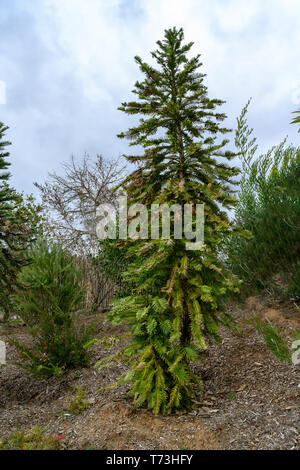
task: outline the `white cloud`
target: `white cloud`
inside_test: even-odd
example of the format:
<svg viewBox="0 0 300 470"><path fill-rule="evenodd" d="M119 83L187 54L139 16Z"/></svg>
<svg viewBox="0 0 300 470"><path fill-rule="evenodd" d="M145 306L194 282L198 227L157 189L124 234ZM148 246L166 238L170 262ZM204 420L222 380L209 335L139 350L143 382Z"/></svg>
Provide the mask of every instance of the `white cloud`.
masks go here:
<svg viewBox="0 0 300 470"><path fill-rule="evenodd" d="M299 53L297 46L300 42L300 31L296 27L295 16L300 13L300 4L292 0L274 0L258 1L234 0L209 2L198 0L175 1L171 0L145 0L138 2L144 11L144 16L135 18L133 9L132 14L124 22L120 14L121 1L91 0L45 0L49 15L54 16L58 31L56 39L73 65L74 71L79 79L90 84L92 90L101 89L110 94L110 90L123 90L131 88L138 73L133 61L133 56L139 54L149 59L149 51L155 47L155 41L163 35L163 29L175 25L184 27L186 38L195 42L194 52L201 52L203 56L204 68L210 72L210 80L214 87L229 94L232 80L234 93L238 92L235 86L240 86L242 90L248 86L248 94L268 95L274 91L274 99L277 103L286 93L287 88L292 93L293 76L300 73ZM288 27L294 23L295 29Z"/></svg>
<svg viewBox="0 0 300 470"><path fill-rule="evenodd" d="M243 32L246 28L250 26L253 22L260 9L259 2L255 0L251 0L251 2L247 0L240 0L237 2L234 0L224 2L217 2L216 10L216 14L218 25L223 31L231 33Z"/></svg>
<svg viewBox="0 0 300 470"><path fill-rule="evenodd" d="M210 95L227 100L225 108L231 125L250 96L254 98L250 113L251 123L264 145L274 144L288 132L297 143L298 136L296 127L290 126L291 114L298 102L300 71L299 32L300 0L184 0L74 0L12 0L17 6L14 12L3 16L11 35L2 34L0 45L0 79L7 83L7 106L1 106L2 120L7 120L13 132L14 158L17 164L13 169L17 186L24 186L24 173L37 180L41 176L34 173L37 168L46 172L65 159L73 152L78 155L85 150L92 153L101 152L109 158L127 150L127 143L117 139L116 134L130 125L128 117L117 111L117 105L130 97L134 82L141 76L132 57L139 55L151 61L150 51L156 48L155 42L163 37L163 30L173 26L184 27L186 41L194 41L193 54L201 53ZM17 29L25 28L26 35ZM24 170L24 161L29 171Z"/></svg>
<svg viewBox="0 0 300 470"><path fill-rule="evenodd" d="M1 80L0 81L0 105L5 105L6 103L6 85L5 81Z"/></svg>

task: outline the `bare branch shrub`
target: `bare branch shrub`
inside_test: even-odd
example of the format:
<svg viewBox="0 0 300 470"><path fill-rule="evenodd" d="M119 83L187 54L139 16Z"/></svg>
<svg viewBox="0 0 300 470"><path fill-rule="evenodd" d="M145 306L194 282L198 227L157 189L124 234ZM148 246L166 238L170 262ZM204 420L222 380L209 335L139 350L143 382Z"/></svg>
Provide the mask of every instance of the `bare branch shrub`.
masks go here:
<svg viewBox="0 0 300 470"><path fill-rule="evenodd" d="M58 241L67 249L77 256L79 262L83 268L85 273L84 281L87 287L87 294L86 303L88 308L98 308L102 306L107 306L107 299L111 294L113 287L100 273L96 258L99 248L99 244L96 234L96 226L97 222L96 211L99 204L108 203L116 204L117 194L111 190L125 177L125 166L121 165L119 159L108 160L98 154L94 160L86 153L78 163L72 155L70 162L61 164L63 171L60 175L54 172L48 174L48 179L44 184L34 183L40 192L43 207L47 214L46 235L48 239Z"/></svg>
<svg viewBox="0 0 300 470"><path fill-rule="evenodd" d="M98 250L98 242L96 234L96 209L99 204L108 203L115 203L117 195L111 190L124 177L125 167L121 165L119 159L109 160L99 155L94 160L86 153L80 162L76 162L73 155L70 162L62 164L63 176L54 172L48 174L48 180L43 184L33 183L39 189L42 200L43 207L48 211L49 221L48 227L49 237L60 241L64 247L77 254L83 255L90 254L96 254Z"/></svg>

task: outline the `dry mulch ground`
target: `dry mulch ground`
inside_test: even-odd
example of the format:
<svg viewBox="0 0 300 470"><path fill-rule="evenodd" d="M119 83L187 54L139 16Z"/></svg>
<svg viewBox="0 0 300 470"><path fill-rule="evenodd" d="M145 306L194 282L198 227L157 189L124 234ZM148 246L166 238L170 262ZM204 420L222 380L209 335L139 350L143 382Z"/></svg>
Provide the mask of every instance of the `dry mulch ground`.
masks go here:
<svg viewBox="0 0 300 470"><path fill-rule="evenodd" d="M124 370L124 365L118 364L99 373L92 367L68 372L62 379L52 378L42 380L13 365L9 364L0 368L0 439L17 430L27 430L37 425L45 428L52 436L63 432L62 448L69 449L171 449L300 449L299 411L300 407L300 366L282 363L269 352L262 339L244 320L255 312L289 335L294 330L299 330L299 312L292 302L281 302L266 296L249 298L244 304L228 306L243 327L244 335L238 335L222 329L222 344L213 345L196 368L204 379L204 395L198 399L193 410L166 417L153 416L144 409L136 409L126 395L126 390L123 386L111 391L100 391L99 387L113 383ZM66 411L66 405L74 396L74 387L79 385L84 388L91 405L85 412L79 415L73 415ZM0 324L0 340L12 335L27 341L26 328ZM97 336L117 334L118 330L100 321ZM107 351L99 344L94 347L94 361L113 351L114 347ZM15 350L8 346L8 360L15 359Z"/></svg>

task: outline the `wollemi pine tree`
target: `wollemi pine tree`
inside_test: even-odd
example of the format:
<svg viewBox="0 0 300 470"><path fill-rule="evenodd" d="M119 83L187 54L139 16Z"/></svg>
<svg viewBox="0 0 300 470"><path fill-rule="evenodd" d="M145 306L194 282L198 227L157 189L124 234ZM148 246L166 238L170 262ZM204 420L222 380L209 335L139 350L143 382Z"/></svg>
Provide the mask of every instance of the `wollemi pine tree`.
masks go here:
<svg viewBox="0 0 300 470"><path fill-rule="evenodd" d="M138 125L119 135L130 140L130 145L143 147L142 155L126 155L127 161L137 164L137 169L123 181L122 188L131 204L144 204L150 209L152 204L166 205L204 204L205 223L204 230L204 245L198 250L187 250L186 245L191 241L185 237L177 240L174 236L174 214L172 219L171 239L143 239L120 242L127 247L127 256L130 262L128 269L124 276L132 287L131 295L117 300L107 318L116 324L124 322L131 326L131 343L116 354L99 362L99 367L103 367L126 356L130 363L130 370L121 377L121 382L128 382L132 384L131 393L137 406L145 404L155 413L169 413L178 408L191 405L195 392L201 385L201 379L194 371L191 364L199 358L199 353L207 348L207 340L218 339L218 323L230 325L234 323L232 318L221 308L227 295L238 290L237 283L226 270L218 254L223 235L232 231L226 211L234 207L235 199L232 187L240 170L227 164L236 154L224 149L229 140L217 138L230 132L220 124L227 116L215 110L223 101L209 98L203 80L205 75L199 72L201 65L199 57L187 58L193 43L183 44L184 34L182 29L173 28L165 31L164 40L157 42L159 48L151 54L157 66L148 65L139 57L134 57L144 77L143 81L137 81L133 91L137 96L137 101L123 103L119 109L130 115L142 115ZM196 222L193 214L193 229Z"/></svg>

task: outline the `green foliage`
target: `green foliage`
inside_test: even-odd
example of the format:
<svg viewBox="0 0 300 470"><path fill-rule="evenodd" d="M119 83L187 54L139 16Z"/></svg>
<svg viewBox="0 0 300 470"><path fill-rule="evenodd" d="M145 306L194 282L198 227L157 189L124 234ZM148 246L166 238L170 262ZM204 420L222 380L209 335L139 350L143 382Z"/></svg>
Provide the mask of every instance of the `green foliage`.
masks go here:
<svg viewBox="0 0 300 470"><path fill-rule="evenodd" d="M249 240L238 237L230 237L227 245L229 258L228 263L230 269L252 287L264 288L269 286L275 274L281 274L288 283L291 295L299 296L300 276L299 256L300 252L300 149L285 145L285 141L278 145L271 148L267 153L255 158L257 148L256 139L252 137L253 129L248 128L246 117L247 110L250 102L248 102L239 119L235 142L239 150L243 170L239 195L239 201L235 211L235 224L252 235Z"/></svg>
<svg viewBox="0 0 300 470"><path fill-rule="evenodd" d="M91 406L91 405L86 399L86 393L84 389L82 387L78 386L76 389L76 395L75 397L66 408L70 413L77 415L81 414Z"/></svg>
<svg viewBox="0 0 300 470"><path fill-rule="evenodd" d="M296 331L296 330L292 332L292 337L294 341L299 341L300 339L300 331ZM299 345L295 345L297 346L292 349L295 349L295 354L297 351L297 355L299 350L300 353L300 343ZM300 315L300 308L295 302L295 306L297 310L299 313Z"/></svg>
<svg viewBox="0 0 300 470"><path fill-rule="evenodd" d="M291 123L294 124L300 124L300 110L293 112L298 115L298 116L293 119ZM300 127L298 131L299 133L300 131Z"/></svg>
<svg viewBox="0 0 300 470"><path fill-rule="evenodd" d="M291 353L288 346L286 339L282 336L278 330L272 326L269 322L265 322L261 320L258 316L255 316L249 321L263 337L266 344L270 350L275 356L279 358L281 362L291 362Z"/></svg>
<svg viewBox="0 0 300 470"><path fill-rule="evenodd" d="M123 103L120 109L130 115L142 115L138 125L119 135L130 140L130 146L143 147L143 155L125 155L128 161L137 164L137 168L120 186L129 199L129 204L140 203L150 208L151 204L179 204L182 209L185 204L205 204L205 244L200 250L186 250L186 244L190 241L185 237L180 240L174 238L174 214L171 213L171 239L131 240L117 243L123 247L128 266L122 280L131 286L129 295L118 299L107 318L115 324L125 322L131 329L131 343L116 354L100 361L97 366L102 367L126 357L130 365L129 371L121 377L120 383L128 382L132 385L131 394L137 407L145 404L155 413L170 413L176 409L191 405L196 389L201 389L201 380L193 371L192 362L199 359L199 352L207 347L205 338L219 340L218 323L232 324L233 320L222 311L222 305L227 297L238 290L237 284L225 268L218 255L223 234L232 231L229 219L224 209L230 210L236 203L232 186L239 171L226 162L235 157L233 153L224 149L229 140L217 138L230 131L220 125L226 116L215 109L224 102L217 99L210 99L203 81L204 75L199 72L201 64L198 56L189 59L188 55L193 43L183 44L183 30L174 28L165 31L164 41L157 41L158 49L151 54L157 64L157 68L144 62L140 57L134 57L144 77L143 81L136 81L134 91L139 101ZM194 213L192 227L194 231L196 223Z"/></svg>
<svg viewBox="0 0 300 470"><path fill-rule="evenodd" d="M88 350L86 346L92 335L94 324L87 327L78 324L78 315L75 311L80 308L83 298L84 292L81 286L81 274L75 266L72 256L61 247L54 244L48 245L44 242L40 242L30 251L31 263L22 270L19 276L19 286L15 299L19 308L19 315L27 326L34 341L32 346L26 346L14 340L12 342L19 350L24 360L20 365L38 375L62 375L67 368L87 365L89 357Z"/></svg>
<svg viewBox="0 0 300 470"><path fill-rule="evenodd" d="M62 317L61 323L68 320L70 312L80 308L84 293L83 289L80 285L82 275L80 271L74 267L74 261L72 256L58 244L49 244L43 241L39 241L32 249L29 256L31 260L30 264L23 269L19 276L19 280L22 286L16 295L16 299L20 304L22 308L22 317L26 324L33 325L39 320L40 311L50 312L54 312L57 317L57 322L60 323L59 317L61 311Z"/></svg>
<svg viewBox="0 0 300 470"><path fill-rule="evenodd" d="M6 182L7 182L10 176L9 172L7 171L10 164L7 160L10 152L6 151L6 147L12 143L4 139L6 131L10 129L1 122L0 123L0 172L1 170L0 176L1 188L0 195L0 199L1 203L6 203L14 198L8 194L7 188L1 186Z"/></svg>
<svg viewBox="0 0 300 470"><path fill-rule="evenodd" d="M99 241L99 251L97 260L101 273L109 279L116 285L117 289L115 294L117 298L130 292L130 286L123 280L122 273L127 270L128 262L124 248L113 240L107 239Z"/></svg>
<svg viewBox="0 0 300 470"><path fill-rule="evenodd" d="M59 450L60 446L60 441L58 438L57 440L51 436L47 436L45 430L38 427L34 427L33 429L27 432L23 431L18 431L13 433L6 438L0 441L0 450Z"/></svg>
<svg viewBox="0 0 300 470"><path fill-rule="evenodd" d="M292 334L293 339L296 341L296 340L300 340L300 332L298 331L294 331Z"/></svg>
<svg viewBox="0 0 300 470"><path fill-rule="evenodd" d="M124 335L120 336L108 336L104 337L99 340L97 340L97 343L99 343L105 348L103 349L108 349L117 344Z"/></svg>
<svg viewBox="0 0 300 470"><path fill-rule="evenodd" d="M4 150L11 142L4 140L5 132L9 129L0 122L0 309L4 310L6 319L8 318L9 312L13 307L11 296L16 285L17 276L22 267L27 264L27 258L26 253L28 248L33 241L35 237L41 229L42 219L40 214L41 210L40 206L36 204L31 196L26 198L21 194L19 194L7 184L10 176L7 169L10 164L7 160L10 153Z"/></svg>
<svg viewBox="0 0 300 470"><path fill-rule="evenodd" d="M15 307L13 299L13 295L17 287L18 275L22 268L30 262L28 251L34 242L36 237L42 234L43 226L43 217L41 214L41 208L35 201L31 195L26 197L22 194L18 194L14 192L15 198L11 206L11 218L10 222L6 224L7 236L7 241L9 244L7 262L0 265L0 274L2 282L0 290L0 305L6 313L5 319L9 318L9 313L13 311Z"/></svg>

